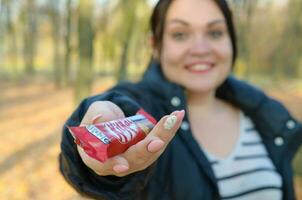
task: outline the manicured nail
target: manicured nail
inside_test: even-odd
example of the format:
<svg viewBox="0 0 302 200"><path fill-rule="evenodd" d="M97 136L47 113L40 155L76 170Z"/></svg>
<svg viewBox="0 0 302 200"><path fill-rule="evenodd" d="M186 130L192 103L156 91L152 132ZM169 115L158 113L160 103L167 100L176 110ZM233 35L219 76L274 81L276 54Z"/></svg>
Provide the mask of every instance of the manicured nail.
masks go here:
<svg viewBox="0 0 302 200"><path fill-rule="evenodd" d="M174 126L177 120L177 116L176 115L177 113L173 114L172 114L169 116L168 117L164 123L164 129L169 130L171 130Z"/></svg>
<svg viewBox="0 0 302 200"><path fill-rule="evenodd" d="M127 171L128 169L128 167L124 165L120 164L116 165L113 167L113 170L117 173L122 173Z"/></svg>
<svg viewBox="0 0 302 200"><path fill-rule="evenodd" d="M99 114L95 116L94 116L92 120L92 124L94 124L98 123L98 121L102 116L103 118L103 114Z"/></svg>

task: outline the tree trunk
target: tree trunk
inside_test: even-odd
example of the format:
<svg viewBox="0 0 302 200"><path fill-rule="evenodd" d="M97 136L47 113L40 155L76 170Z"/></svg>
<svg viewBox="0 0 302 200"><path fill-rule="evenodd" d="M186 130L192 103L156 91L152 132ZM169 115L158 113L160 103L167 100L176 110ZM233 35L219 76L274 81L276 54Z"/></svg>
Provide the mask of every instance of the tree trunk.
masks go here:
<svg viewBox="0 0 302 200"><path fill-rule="evenodd" d="M8 42L8 39L7 39L9 36L8 32L9 32L10 16L10 4L8 0L2 0L4 1L0 1L1 4L0 5L0 26L0 60L3 60L3 55L5 55L6 49L4 48ZM5 62L0 62L0 64L3 64ZM5 56L4 57L5 59Z"/></svg>
<svg viewBox="0 0 302 200"><path fill-rule="evenodd" d="M59 8L59 0L53 0L51 1L50 2L50 13L52 24L52 28L53 48L53 67L54 85L55 85L57 89L61 89L63 85L63 75L62 62L61 43L61 38L62 40L61 33L61 28L60 24L61 18Z"/></svg>
<svg viewBox="0 0 302 200"><path fill-rule="evenodd" d="M78 31L79 54L80 64L77 71L75 87L75 99L77 103L79 101L90 94L91 90L93 75L92 71L93 71L92 67L93 55L93 48L94 32L92 24L92 11L93 5L92 1L80 0L79 6Z"/></svg>
<svg viewBox="0 0 302 200"><path fill-rule="evenodd" d="M3 0L1 0L0 3L0 60L3 60L3 56L4 38L5 33L4 18L4 10L5 4ZM1 61L0 63L0 68L3 63Z"/></svg>
<svg viewBox="0 0 302 200"><path fill-rule="evenodd" d="M286 23L282 38L279 42L278 47L275 51L272 57L274 61L275 65L275 71L274 76L276 79L281 76L285 76L288 78L299 77L299 72L300 62L302 47L301 37L302 31L302 21L300 16L302 11L302 2L299 0L288 0L288 13L286 16Z"/></svg>
<svg viewBox="0 0 302 200"><path fill-rule="evenodd" d="M10 62L13 70L13 74L17 79L18 77L18 73L17 50L17 42L15 26L13 21L12 20L12 5L7 5L7 29L8 43L8 47L9 49L8 54L10 58Z"/></svg>
<svg viewBox="0 0 302 200"><path fill-rule="evenodd" d="M131 23L129 25L128 29L126 33L126 36L123 43L122 47L122 51L121 55L120 64L118 75L118 81L125 80L127 76L128 57L129 53L129 48L131 41L133 29L134 21L134 19L131 19Z"/></svg>
<svg viewBox="0 0 302 200"><path fill-rule="evenodd" d="M252 45L250 41L254 41L250 37L250 32L252 28L252 21L255 9L257 5L258 1L256 0L248 0L244 1L238 0L233 0L234 6L235 4L236 11L237 17L236 15L238 30L238 41L240 41L238 44L238 51L239 55L238 55L245 64L244 75L245 79L249 79L251 71L251 55L250 57L251 52L250 50Z"/></svg>
<svg viewBox="0 0 302 200"><path fill-rule="evenodd" d="M117 80L120 81L126 79L127 75L128 58L129 52L129 48L130 46L133 33L134 30L135 20L136 15L135 15L137 3L137 1L124 1L122 2L123 10L125 13L125 21L126 25L125 30L125 34L123 38L122 49L121 57L120 62L119 70L117 74Z"/></svg>
<svg viewBox="0 0 302 200"><path fill-rule="evenodd" d="M66 3L66 10L67 10L66 14L65 23L64 42L65 47L64 70L64 77L63 75L65 85L68 85L68 87L71 83L71 79L70 75L71 71L70 69L71 57L71 53L72 49L71 44L71 38L72 20L72 13L73 15L72 8L72 0L67 0Z"/></svg>
<svg viewBox="0 0 302 200"><path fill-rule="evenodd" d="M32 75L34 72L34 58L36 54L37 40L37 23L36 8L36 4L35 0L27 0L26 2L25 13L25 17L24 38L24 49L23 49L25 65L25 73L28 75Z"/></svg>

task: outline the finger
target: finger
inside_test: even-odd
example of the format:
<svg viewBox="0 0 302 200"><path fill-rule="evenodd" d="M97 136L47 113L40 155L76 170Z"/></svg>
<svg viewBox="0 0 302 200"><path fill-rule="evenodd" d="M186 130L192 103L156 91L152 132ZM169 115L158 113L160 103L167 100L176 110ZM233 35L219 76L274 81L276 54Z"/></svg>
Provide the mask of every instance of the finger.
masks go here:
<svg viewBox="0 0 302 200"><path fill-rule="evenodd" d="M132 146L125 152L125 156L130 163L142 163L151 158L158 156L162 153L165 147L174 136L177 130L180 126L182 120L184 116L184 111L175 111L171 115L163 117L145 139ZM171 125L166 125L168 123ZM171 120L172 122L168 122ZM170 119L173 118L173 120Z"/></svg>
<svg viewBox="0 0 302 200"><path fill-rule="evenodd" d="M122 118L125 116L122 110L115 104L109 101L96 101L90 105L85 115L82 120L81 124L94 124L103 122L117 119Z"/></svg>
<svg viewBox="0 0 302 200"><path fill-rule="evenodd" d="M106 175L110 174L119 175L128 171L129 169L129 164L126 158L121 154L107 159L105 163L104 162L104 167L106 167L106 171L109 173Z"/></svg>
<svg viewBox="0 0 302 200"><path fill-rule="evenodd" d="M142 151L146 150L150 153L154 153L158 151L162 148L167 145L174 136L178 128L179 128L184 116L184 112L183 110L181 111L176 111L167 116L164 116L156 125L153 129L147 136L144 140L143 140L136 144L137 148L136 151Z"/></svg>
<svg viewBox="0 0 302 200"><path fill-rule="evenodd" d="M118 155L114 157L110 160L112 160L112 165L110 166L113 166L112 169L115 173L119 174L127 172L129 169L129 164L127 160L122 156L120 155Z"/></svg>
<svg viewBox="0 0 302 200"><path fill-rule="evenodd" d="M164 116L156 125L152 130L147 136L146 138L158 138L167 144L174 136L180 126L185 114L184 110L180 110L182 111L175 111L169 115L168 116Z"/></svg>
<svg viewBox="0 0 302 200"><path fill-rule="evenodd" d="M78 151L82 159L85 164L99 175L103 176L107 175L118 174L127 172L129 168L129 164L128 162L123 156L119 155L116 156L108 159L103 163L91 157L79 146L78 147Z"/></svg>
<svg viewBox="0 0 302 200"><path fill-rule="evenodd" d="M153 153L155 153L161 150L165 145L164 141L161 140L157 138L153 138L155 139L151 140L147 146L147 148L148 152Z"/></svg>
<svg viewBox="0 0 302 200"><path fill-rule="evenodd" d="M81 158L85 165L92 169L94 171L98 174L101 175L101 171L104 173L106 173L105 169L104 164L99 161L95 159L94 159L87 154L86 153L80 146L77 146L77 149ZM103 169L103 170L99 170L99 169Z"/></svg>

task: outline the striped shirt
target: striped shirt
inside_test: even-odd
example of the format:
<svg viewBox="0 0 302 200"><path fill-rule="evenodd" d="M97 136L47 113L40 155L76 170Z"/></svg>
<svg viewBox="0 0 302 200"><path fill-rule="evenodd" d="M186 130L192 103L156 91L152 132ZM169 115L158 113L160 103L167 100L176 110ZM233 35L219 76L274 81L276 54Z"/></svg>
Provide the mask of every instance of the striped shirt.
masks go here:
<svg viewBox="0 0 302 200"><path fill-rule="evenodd" d="M278 200L282 199L282 181L281 177L276 170L274 165L269 157L266 149L259 134L255 128L253 122L241 112L240 117L240 135L234 148L228 157L221 159L206 151L205 152L212 166L212 168L216 177L219 191L221 199L242 200L257 200L261 199L274 200Z"/></svg>

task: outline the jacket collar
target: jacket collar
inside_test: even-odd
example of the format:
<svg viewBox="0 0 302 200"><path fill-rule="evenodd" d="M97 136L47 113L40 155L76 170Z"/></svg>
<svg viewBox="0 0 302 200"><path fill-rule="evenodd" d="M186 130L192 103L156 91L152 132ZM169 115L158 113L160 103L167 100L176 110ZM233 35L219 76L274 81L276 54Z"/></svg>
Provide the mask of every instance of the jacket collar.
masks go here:
<svg viewBox="0 0 302 200"><path fill-rule="evenodd" d="M223 82L223 83L218 89L216 94L218 98L220 98L238 107L245 113L250 116L258 128L261 130L262 134L268 134L271 136L276 136L281 135L282 131L284 133L286 121L291 118L287 110L278 102L268 97L259 89L243 81L237 79L231 75ZM154 93L163 98L169 101L172 97L177 96L185 101L184 88L178 85L167 80L164 76L162 72L161 67L159 63L155 61L151 61L149 66L143 77L143 82L145 82Z"/></svg>
<svg viewBox="0 0 302 200"><path fill-rule="evenodd" d="M185 95L184 94L184 88L179 85L174 83L167 80L163 73L160 65L157 61L153 60L152 59L146 71L143 76L143 82L147 84L150 89L160 98L169 99L174 96L179 96L180 98Z"/></svg>
<svg viewBox="0 0 302 200"><path fill-rule="evenodd" d="M290 131L297 131L297 127L295 130L290 130L285 127L288 120L292 120L287 110L278 102L268 97L259 89L246 83L246 82L238 80L232 76L229 76L217 90L217 97L233 104L239 108L252 119L257 129L260 133L272 159L279 172L281 172L280 165L278 165L280 158L275 152L281 150L281 148L276 149L274 143L273 144L274 139L279 137L286 138L286 135L291 135ZM182 102L180 109L186 109L186 100L184 90L182 87L174 83L169 82L163 75L160 65L156 62L152 62L143 77L143 81L158 98L164 98L163 101L170 101L173 97L177 96ZM207 175L212 184L217 185L214 173L204 153L198 150L200 148L198 144L194 139L192 134L188 134L188 132L178 134L182 141L187 144L189 150L196 159L198 163ZM188 121L187 116L183 119ZM175 109L172 106L171 109Z"/></svg>

